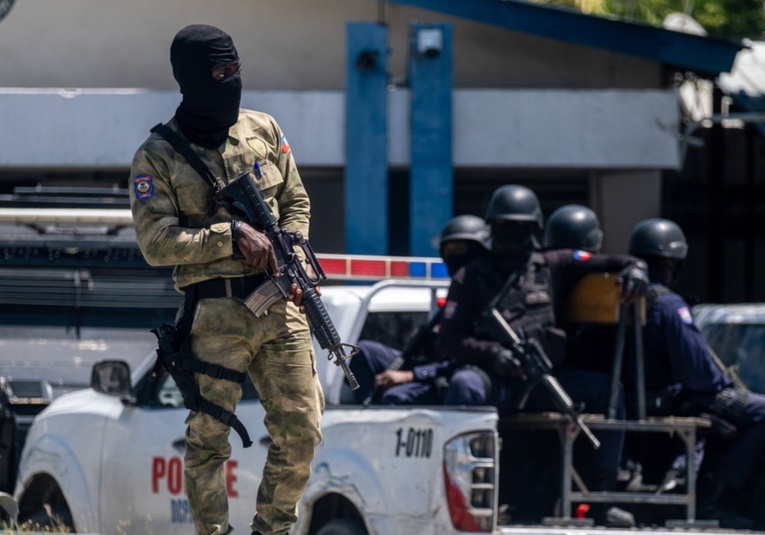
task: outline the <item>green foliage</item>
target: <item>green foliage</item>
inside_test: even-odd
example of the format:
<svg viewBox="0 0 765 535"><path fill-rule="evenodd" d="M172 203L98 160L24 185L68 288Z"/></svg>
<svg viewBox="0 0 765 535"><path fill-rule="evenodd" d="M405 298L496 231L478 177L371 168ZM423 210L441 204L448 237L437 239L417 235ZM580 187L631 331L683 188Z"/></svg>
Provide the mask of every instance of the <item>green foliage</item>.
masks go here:
<svg viewBox="0 0 765 535"><path fill-rule="evenodd" d="M669 13L678 12L688 14L701 24L710 36L733 38L748 38L758 39L765 30L765 13L762 0L533 0L539 3L551 4L576 9L592 15L609 15L624 19L660 27L663 21Z"/></svg>

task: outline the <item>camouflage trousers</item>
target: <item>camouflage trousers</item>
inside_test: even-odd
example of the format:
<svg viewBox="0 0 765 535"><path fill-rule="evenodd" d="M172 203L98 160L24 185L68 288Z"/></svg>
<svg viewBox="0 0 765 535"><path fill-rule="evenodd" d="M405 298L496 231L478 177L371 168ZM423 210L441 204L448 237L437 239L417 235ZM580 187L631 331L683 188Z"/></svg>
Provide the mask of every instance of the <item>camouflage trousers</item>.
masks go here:
<svg viewBox="0 0 765 535"><path fill-rule="evenodd" d="M324 398L318 378L308 325L304 315L291 303L281 299L258 319L240 300L231 298L202 299L197 306L191 333L192 351L196 358L240 371L247 370L252 378L266 413L265 424L272 439L258 492L256 510L251 529L264 534L285 534L297 518L297 506L309 478L315 448L321 441L320 421L324 408ZM228 503L225 487L224 467L231 454L229 440L230 428L216 419L202 412L191 411L186 421L185 485L198 535L222 535L229 532ZM198 374L196 379L203 397L233 413L243 393L239 384ZM248 428L252 422L242 422Z"/></svg>

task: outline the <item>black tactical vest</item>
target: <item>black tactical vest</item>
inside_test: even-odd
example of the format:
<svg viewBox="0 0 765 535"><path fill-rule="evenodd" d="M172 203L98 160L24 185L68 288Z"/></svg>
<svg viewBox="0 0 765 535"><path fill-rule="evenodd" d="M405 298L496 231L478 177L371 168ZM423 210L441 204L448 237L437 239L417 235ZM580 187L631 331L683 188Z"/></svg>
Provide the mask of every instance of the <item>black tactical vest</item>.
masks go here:
<svg viewBox="0 0 765 535"><path fill-rule="evenodd" d="M565 335L562 330L555 328L555 321L551 275L543 255L534 252L526 266L525 273L514 273L509 276L515 279L513 284L508 288L504 288L505 294L500 300L497 307L513 329L524 339L534 338L540 343L553 365L559 364L565 356Z"/></svg>

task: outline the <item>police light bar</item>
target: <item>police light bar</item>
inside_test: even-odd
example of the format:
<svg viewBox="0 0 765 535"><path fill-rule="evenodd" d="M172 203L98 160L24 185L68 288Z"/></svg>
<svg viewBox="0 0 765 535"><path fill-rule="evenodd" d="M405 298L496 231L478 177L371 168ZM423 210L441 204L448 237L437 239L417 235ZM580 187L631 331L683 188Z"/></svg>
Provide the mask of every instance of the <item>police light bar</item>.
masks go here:
<svg viewBox="0 0 765 535"><path fill-rule="evenodd" d="M448 280L449 276L445 265L441 259L436 257L407 257L359 255L325 254L316 254L317 258L328 279L339 280L373 280L394 279L417 280Z"/></svg>

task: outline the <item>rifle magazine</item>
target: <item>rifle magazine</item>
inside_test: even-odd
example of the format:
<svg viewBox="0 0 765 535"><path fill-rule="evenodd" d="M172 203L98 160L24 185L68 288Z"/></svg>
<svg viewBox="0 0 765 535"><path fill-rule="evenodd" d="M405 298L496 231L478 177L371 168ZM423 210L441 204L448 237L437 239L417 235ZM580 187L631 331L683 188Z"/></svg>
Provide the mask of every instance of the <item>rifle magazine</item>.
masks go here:
<svg viewBox="0 0 765 535"><path fill-rule="evenodd" d="M276 280L272 278L263 283L244 300L245 305L259 318L277 299L283 298L287 295Z"/></svg>

